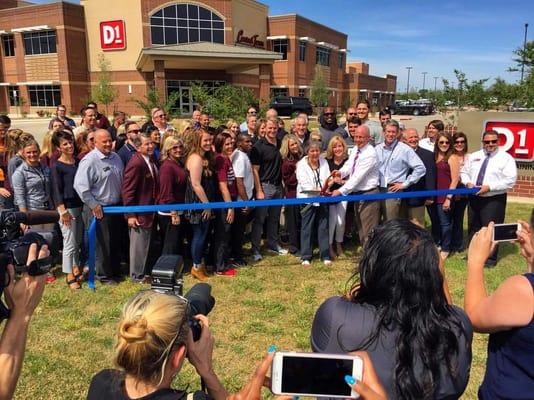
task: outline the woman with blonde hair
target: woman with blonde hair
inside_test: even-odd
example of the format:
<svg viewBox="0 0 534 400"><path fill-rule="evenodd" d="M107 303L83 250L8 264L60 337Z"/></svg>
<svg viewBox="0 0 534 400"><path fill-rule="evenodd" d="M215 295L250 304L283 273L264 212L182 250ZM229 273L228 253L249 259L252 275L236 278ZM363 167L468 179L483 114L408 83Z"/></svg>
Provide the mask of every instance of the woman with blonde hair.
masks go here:
<svg viewBox="0 0 534 400"><path fill-rule="evenodd" d="M265 118L261 118L257 120L256 126L255 135L253 139L253 143L254 143L261 138L265 137L266 133L267 124L267 120Z"/></svg>
<svg viewBox="0 0 534 400"><path fill-rule="evenodd" d="M174 137L167 137L163 143L161 155L161 166L159 172L159 189L158 204L180 204L185 202L185 195L187 184L187 175L183 163L184 146L182 140ZM159 216L159 222L163 246L162 254L178 254L183 255L184 225L184 220L181 218L182 212L174 211L168 212L158 212Z"/></svg>
<svg viewBox="0 0 534 400"><path fill-rule="evenodd" d="M231 130L231 132L235 139L240 132L240 126L235 120L231 119L229 119L225 125L230 132Z"/></svg>
<svg viewBox="0 0 534 400"><path fill-rule="evenodd" d="M187 156L185 166L188 173L188 178L185 196L185 203L208 203L214 201L216 193L216 183L214 170L212 160L212 135L204 129L200 128L195 130L192 134L191 146L187 151ZM203 251L210 226L210 221L212 217L212 209L205 209L203 210L189 210L184 213L192 227L193 235L191 243L191 252L193 263L191 274L194 278L204 281L208 278L207 270L202 262Z"/></svg>
<svg viewBox="0 0 534 400"><path fill-rule="evenodd" d="M94 132L86 129L78 133L75 141L78 152L77 156L78 160L83 159L87 153L94 149L94 144L95 146L94 139L95 141Z"/></svg>
<svg viewBox="0 0 534 400"><path fill-rule="evenodd" d="M40 156L40 162L50 168L55 162L59 157L59 153L53 143L52 138L57 129L50 129L45 135L43 139Z"/></svg>
<svg viewBox="0 0 534 400"><path fill-rule="evenodd" d="M297 181L296 172L296 165L303 155L303 150L297 137L292 134L288 134L283 138L280 150L282 161L282 182L283 182L285 198L296 198ZM300 247L300 235L299 235L301 223L300 206L296 205L288 205L284 207L286 227L289 238L289 252L292 254L298 254Z"/></svg>
<svg viewBox="0 0 534 400"><path fill-rule="evenodd" d="M110 399L184 399L189 398L186 392L172 389L171 385L187 357L205 383L209 396L216 400L225 400L228 394L213 371L212 361L213 345L213 338L209 330L208 318L200 314L195 317L202 324L201 335L198 341L193 341L188 322L189 318L187 301L181 297L149 291L137 293L123 308L121 319L118 326L114 351L114 363L117 369L106 369L99 372L92 379L87 398L91 400ZM202 400L209 397L204 393L196 391L191 398Z"/></svg>
<svg viewBox="0 0 534 400"><path fill-rule="evenodd" d="M345 229L345 220L347 209L347 204L346 200L341 202L335 203L329 205L329 232L330 254L332 258L343 255L343 249L342 247ZM330 141L327 148L326 157L330 170L331 171L339 171L343 166L348 158L348 148L345 141L342 137L335 135ZM333 184L330 190L335 190L342 186L342 184ZM335 238L336 246L334 250L334 240Z"/></svg>

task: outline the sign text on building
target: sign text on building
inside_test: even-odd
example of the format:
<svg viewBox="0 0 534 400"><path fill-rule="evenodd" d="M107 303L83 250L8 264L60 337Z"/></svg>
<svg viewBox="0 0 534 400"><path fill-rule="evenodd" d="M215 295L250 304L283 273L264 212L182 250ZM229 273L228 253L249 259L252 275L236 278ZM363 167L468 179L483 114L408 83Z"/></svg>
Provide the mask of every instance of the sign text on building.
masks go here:
<svg viewBox="0 0 534 400"><path fill-rule="evenodd" d="M518 161L534 161L534 121L490 121L485 121L485 130L496 130L499 134L499 145L501 149L508 152Z"/></svg>
<svg viewBox="0 0 534 400"><path fill-rule="evenodd" d="M259 35L254 35L250 37L244 36L244 32L243 30L239 30L236 39L236 44L242 44L258 48L265 48L265 45L263 41L258 40Z"/></svg>
<svg viewBox="0 0 534 400"><path fill-rule="evenodd" d="M123 20L117 20L113 21L106 21L100 23L100 30L101 48L104 50L121 50L126 48L125 24Z"/></svg>

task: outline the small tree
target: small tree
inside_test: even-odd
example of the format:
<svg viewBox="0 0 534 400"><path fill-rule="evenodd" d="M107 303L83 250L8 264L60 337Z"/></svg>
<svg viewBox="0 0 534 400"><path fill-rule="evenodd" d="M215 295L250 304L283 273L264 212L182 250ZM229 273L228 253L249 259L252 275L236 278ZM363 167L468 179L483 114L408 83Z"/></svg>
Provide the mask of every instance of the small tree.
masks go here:
<svg viewBox="0 0 534 400"><path fill-rule="evenodd" d="M151 88L144 96L144 99L135 99L131 100L142 110L149 121L152 117L151 113L153 108L159 107L167 114L171 116L176 115L176 103L179 97L179 92L173 92L168 96L166 100L162 100L159 95L159 94L155 88Z"/></svg>
<svg viewBox="0 0 534 400"><path fill-rule="evenodd" d="M330 91L327 89L326 82L320 67L316 66L314 77L311 83L311 94L310 98L312 103L317 107L324 107L328 105L329 95L330 97Z"/></svg>
<svg viewBox="0 0 534 400"><path fill-rule="evenodd" d="M209 88L201 82L194 82L191 88L191 92L195 101L199 106L202 111L210 115L219 123L225 123L229 119L233 119L240 122L244 117L249 107L258 105L258 100L250 89L242 87L224 84L214 89Z"/></svg>
<svg viewBox="0 0 534 400"><path fill-rule="evenodd" d="M102 53L98 58L98 63L100 71L98 79L96 85L92 87L92 98L99 103L104 104L106 110L106 114L108 114L108 107L114 100L117 96L117 91L111 84L111 80L110 63Z"/></svg>

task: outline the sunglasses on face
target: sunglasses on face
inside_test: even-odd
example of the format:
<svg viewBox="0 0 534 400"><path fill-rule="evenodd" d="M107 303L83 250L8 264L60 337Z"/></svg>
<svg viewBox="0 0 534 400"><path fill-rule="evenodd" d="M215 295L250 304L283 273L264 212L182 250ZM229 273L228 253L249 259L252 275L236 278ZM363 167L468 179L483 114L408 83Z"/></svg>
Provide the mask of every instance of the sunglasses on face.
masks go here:
<svg viewBox="0 0 534 400"><path fill-rule="evenodd" d="M355 112L350 112L352 113L348 113L348 115L357 115L357 113Z"/></svg>
<svg viewBox="0 0 534 400"><path fill-rule="evenodd" d="M440 141L437 143L442 144L449 144L449 141Z"/></svg>
<svg viewBox="0 0 534 400"><path fill-rule="evenodd" d="M166 116L166 114L163 114L154 116L156 118L165 118Z"/></svg>
<svg viewBox="0 0 534 400"><path fill-rule="evenodd" d="M456 139L455 144L464 144L466 143L465 140L457 140Z"/></svg>
<svg viewBox="0 0 534 400"><path fill-rule="evenodd" d="M497 144L498 142L498 140L484 140L483 143L486 144Z"/></svg>
<svg viewBox="0 0 534 400"><path fill-rule="evenodd" d="M334 114L335 113L327 112L329 113L324 113L325 116L333 116Z"/></svg>
<svg viewBox="0 0 534 400"><path fill-rule="evenodd" d="M181 145L175 145L171 147L172 150L176 150L181 149L184 147Z"/></svg>

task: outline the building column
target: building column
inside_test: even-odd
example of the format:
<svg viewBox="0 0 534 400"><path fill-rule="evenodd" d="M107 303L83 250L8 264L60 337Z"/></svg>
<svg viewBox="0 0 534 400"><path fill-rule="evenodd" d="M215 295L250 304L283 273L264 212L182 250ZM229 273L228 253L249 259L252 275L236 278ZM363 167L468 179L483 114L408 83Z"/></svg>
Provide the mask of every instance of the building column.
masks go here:
<svg viewBox="0 0 534 400"><path fill-rule="evenodd" d="M154 60L154 87L161 100L164 101L166 98L166 82L165 75L164 60Z"/></svg>
<svg viewBox="0 0 534 400"><path fill-rule="evenodd" d="M259 93L260 105L264 105L268 103L270 99L271 74L271 67L273 66L265 64L259 64L259 83L260 81Z"/></svg>

